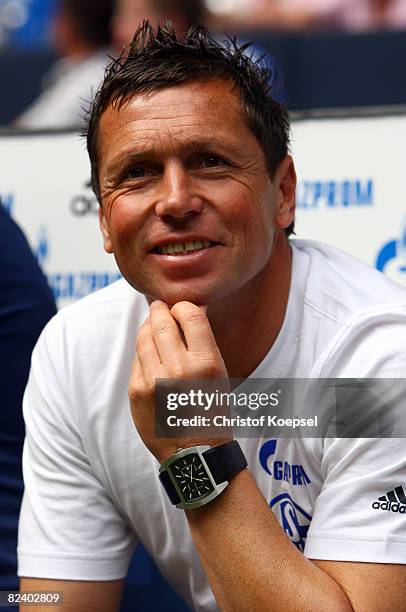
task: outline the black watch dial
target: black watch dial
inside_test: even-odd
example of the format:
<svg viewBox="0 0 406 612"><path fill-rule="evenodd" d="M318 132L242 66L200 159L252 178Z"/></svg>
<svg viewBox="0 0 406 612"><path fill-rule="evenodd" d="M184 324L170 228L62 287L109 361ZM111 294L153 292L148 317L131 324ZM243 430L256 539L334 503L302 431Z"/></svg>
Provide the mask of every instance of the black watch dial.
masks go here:
<svg viewBox="0 0 406 612"><path fill-rule="evenodd" d="M201 498L211 493L214 489L206 471L198 454L191 454L176 460L171 464L170 469L183 496L185 502L191 502Z"/></svg>

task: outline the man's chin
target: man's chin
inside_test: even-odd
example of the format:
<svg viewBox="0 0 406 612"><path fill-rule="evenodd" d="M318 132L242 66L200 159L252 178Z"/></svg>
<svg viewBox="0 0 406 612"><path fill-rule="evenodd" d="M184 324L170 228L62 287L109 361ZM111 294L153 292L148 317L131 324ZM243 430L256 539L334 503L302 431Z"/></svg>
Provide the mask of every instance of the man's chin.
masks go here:
<svg viewBox="0 0 406 612"><path fill-rule="evenodd" d="M155 283L153 285L145 283L135 282L126 275L126 279L133 288L145 295L149 303L158 299L164 301L169 305L173 305L182 301L187 301L199 305L212 303L224 297L224 286L220 287L213 283L211 284L202 282L202 280L197 279L189 283L171 283L165 282L161 284Z"/></svg>

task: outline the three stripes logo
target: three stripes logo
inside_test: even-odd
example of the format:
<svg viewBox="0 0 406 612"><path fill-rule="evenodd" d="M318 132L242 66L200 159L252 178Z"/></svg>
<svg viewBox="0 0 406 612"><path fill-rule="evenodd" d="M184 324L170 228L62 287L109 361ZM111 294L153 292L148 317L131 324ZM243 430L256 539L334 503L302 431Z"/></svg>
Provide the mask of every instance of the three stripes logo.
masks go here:
<svg viewBox="0 0 406 612"><path fill-rule="evenodd" d="M389 491L384 495L378 498L378 501L372 502L372 508L377 510L381 510L394 512L404 514L406 514L406 498L404 490L402 486L398 486L393 490Z"/></svg>

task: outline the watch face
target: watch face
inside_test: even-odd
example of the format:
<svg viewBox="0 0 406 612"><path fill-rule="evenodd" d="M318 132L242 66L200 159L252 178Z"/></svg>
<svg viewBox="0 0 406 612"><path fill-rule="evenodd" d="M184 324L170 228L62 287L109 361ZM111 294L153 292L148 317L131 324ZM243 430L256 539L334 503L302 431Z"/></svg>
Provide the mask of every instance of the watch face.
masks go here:
<svg viewBox="0 0 406 612"><path fill-rule="evenodd" d="M190 502L201 498L213 492L214 488L209 478L200 458L198 454L190 454L175 461L170 467L172 475L174 476L177 484L186 502Z"/></svg>

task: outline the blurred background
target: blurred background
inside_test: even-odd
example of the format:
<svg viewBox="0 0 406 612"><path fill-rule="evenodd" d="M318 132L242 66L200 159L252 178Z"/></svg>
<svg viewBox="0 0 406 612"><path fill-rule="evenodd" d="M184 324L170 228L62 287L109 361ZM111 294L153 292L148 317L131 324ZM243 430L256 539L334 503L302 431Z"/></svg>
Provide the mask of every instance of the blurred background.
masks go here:
<svg viewBox="0 0 406 612"><path fill-rule="evenodd" d="M90 87L97 87L107 51L116 52L128 41L140 21L147 17L153 20L171 19L179 30L186 30L189 25L198 22L207 24L213 31L237 34L242 40L253 40L262 49L271 52L277 59L285 81L289 106L297 110L394 104L403 104L406 100L406 86L401 67L406 50L406 0L0 0L0 80L1 84L0 125L7 125L16 120L42 92L42 107L31 107L31 115L25 115L20 124L24 126L44 124L41 113L51 99L54 104L65 95L67 86L58 88L68 78L70 91L78 90L85 100ZM73 123L72 115L61 105L59 124ZM47 120L49 125L55 122L51 113Z"/></svg>
<svg viewBox="0 0 406 612"><path fill-rule="evenodd" d="M300 179L297 196L299 237L322 239L348 251L406 285L406 186L403 180L404 142L406 138L406 79L403 72L403 61L406 56L406 0L0 0L0 200L6 210L22 227L59 308L120 277L113 261L103 254L97 224L98 204L89 188L89 170L84 147L77 137L88 103L100 84L109 56L117 56L145 17L154 22L169 19L180 33L197 23L205 23L218 38L225 32L253 42L256 58L267 52L274 95L287 103L294 116L292 147ZM0 412L0 589L11 590L18 588L15 548L19 505L22 493L21 452L24 432L20 408L33 342L32 325L25 325L31 329L24 355L25 369L17 384L11 376L4 376L4 365L21 369L21 350L17 351L14 365L8 348L0 358L2 393L11 398ZM181 612L187 608L169 588L144 549L139 546L129 570L122 610ZM3 276L10 267L7 257L15 247L16 258L27 271L33 263L23 262L21 238L0 253L0 264L4 262ZM0 338L5 337L11 310L0 302ZM48 302L35 335L54 311ZM27 295L26 283L20 291Z"/></svg>

